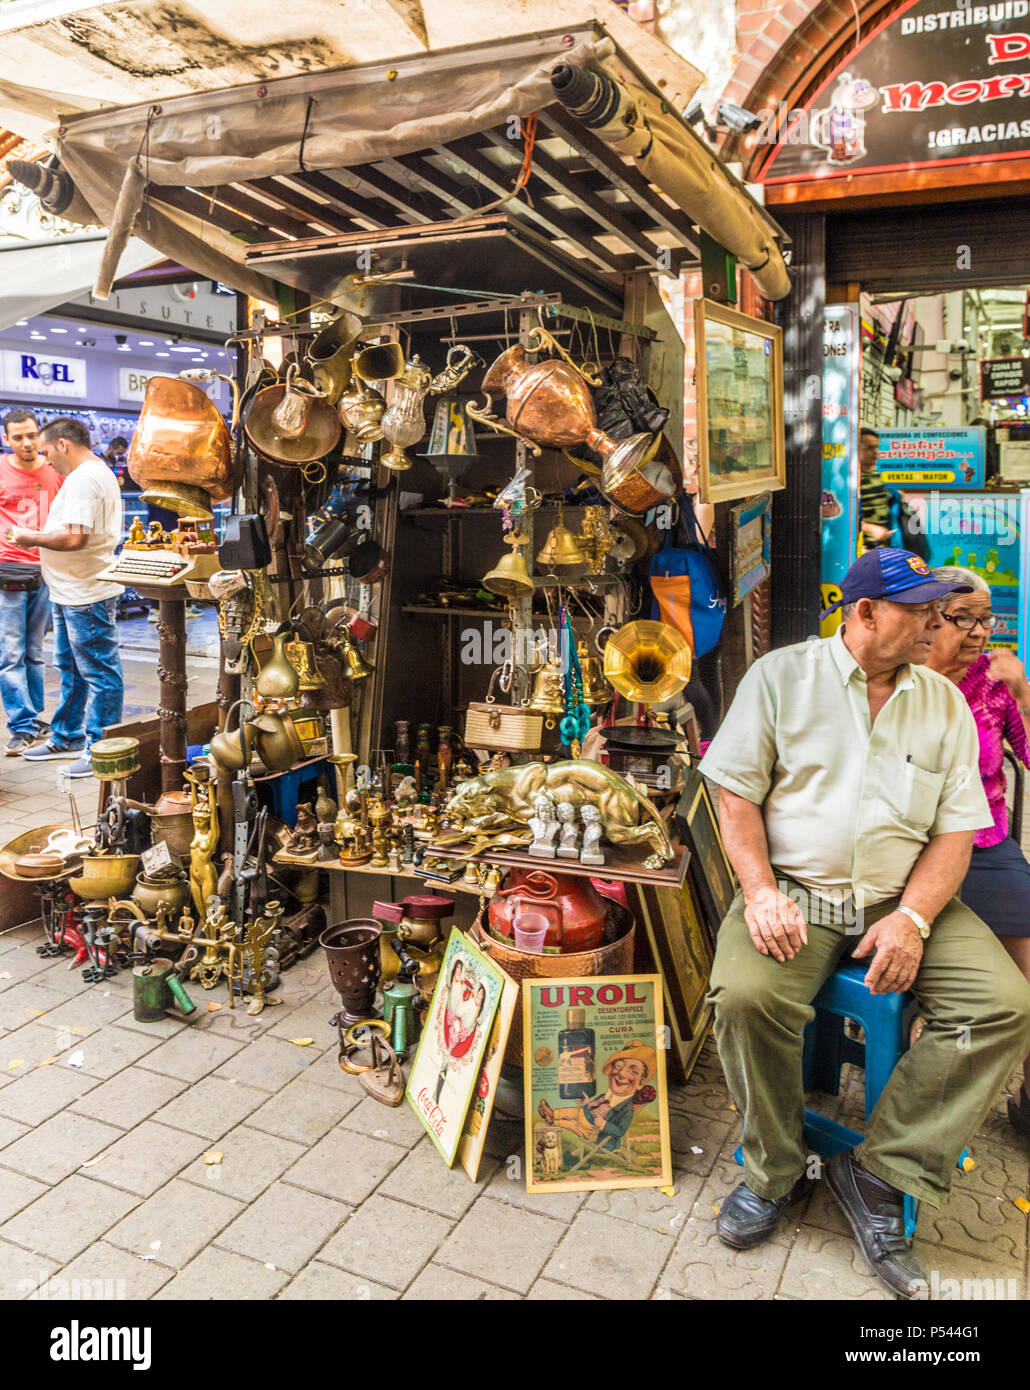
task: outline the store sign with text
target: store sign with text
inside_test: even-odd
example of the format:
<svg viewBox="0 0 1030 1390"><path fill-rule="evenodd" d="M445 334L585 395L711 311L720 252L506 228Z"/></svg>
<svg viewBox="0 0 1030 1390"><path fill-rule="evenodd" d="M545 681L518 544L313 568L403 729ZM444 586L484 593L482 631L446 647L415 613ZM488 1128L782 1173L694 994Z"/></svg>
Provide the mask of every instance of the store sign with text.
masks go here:
<svg viewBox="0 0 1030 1390"><path fill-rule="evenodd" d="M989 359L980 362L981 378L981 396L983 400L1012 398L1030 395L1030 358L1020 357Z"/></svg>
<svg viewBox="0 0 1030 1390"><path fill-rule="evenodd" d="M806 109L763 111L757 139L776 146L760 178L763 183L772 184L1030 156L1030 0L958 4L944 0L910 0L852 50L818 89Z"/></svg>
<svg viewBox="0 0 1030 1390"><path fill-rule="evenodd" d="M144 401L147 385L152 376L170 374L132 367L119 367L119 398L123 401ZM227 384L217 380L210 383L198 383L216 403L222 404L228 395Z"/></svg>
<svg viewBox="0 0 1030 1390"><path fill-rule="evenodd" d="M890 486L943 489L981 489L985 481L985 431L982 427L950 428L879 430L877 469L881 481Z"/></svg>
<svg viewBox="0 0 1030 1390"><path fill-rule="evenodd" d="M39 353L23 350L0 350L0 379L4 391L45 398L63 396L82 399L87 393L87 364L83 359L52 356L45 348Z"/></svg>
<svg viewBox="0 0 1030 1390"><path fill-rule="evenodd" d="M860 341L859 307L854 304L824 308L822 408L821 576L823 607L828 607L840 597L840 582L858 552L858 432ZM822 623L822 636L832 635L840 623L839 611Z"/></svg>

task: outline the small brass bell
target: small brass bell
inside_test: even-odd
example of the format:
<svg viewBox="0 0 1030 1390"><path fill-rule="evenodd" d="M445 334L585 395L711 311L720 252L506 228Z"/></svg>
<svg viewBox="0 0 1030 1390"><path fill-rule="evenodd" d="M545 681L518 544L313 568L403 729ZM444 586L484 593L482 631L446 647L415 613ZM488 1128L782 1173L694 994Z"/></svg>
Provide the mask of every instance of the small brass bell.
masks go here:
<svg viewBox="0 0 1030 1390"><path fill-rule="evenodd" d="M285 654L285 649L290 633L278 633L274 639L274 651L272 656L262 667L255 684L256 692L266 699L291 699L297 694L300 683L300 676Z"/></svg>
<svg viewBox="0 0 1030 1390"><path fill-rule="evenodd" d="M589 565L589 559L573 533L560 520L549 533L543 546L536 558L537 565L547 571L559 569L568 572L574 569L585 571Z"/></svg>
<svg viewBox="0 0 1030 1390"><path fill-rule="evenodd" d="M580 641L576 644L581 673L583 701L589 708L597 708L610 702L614 697L614 692L604 678L602 662L599 657L590 655L585 641Z"/></svg>
<svg viewBox="0 0 1030 1390"><path fill-rule="evenodd" d="M345 629L339 629L339 637L345 653L346 668L345 677L352 680L357 680L365 678L371 674L373 668L369 666Z"/></svg>
<svg viewBox="0 0 1030 1390"><path fill-rule="evenodd" d="M318 670L315 661L313 644L301 641L295 641L285 644L284 651L287 659L297 672L299 678L298 691L303 692L320 691L326 687L327 682Z"/></svg>
<svg viewBox="0 0 1030 1390"><path fill-rule="evenodd" d="M564 715L565 707L562 666L556 658L550 658L535 675L532 697L527 708L532 712L542 714L549 718Z"/></svg>
<svg viewBox="0 0 1030 1390"><path fill-rule="evenodd" d="M493 569L482 578L483 587L503 597L513 599L531 596L536 588L527 568L521 548L516 547L509 553L504 555Z"/></svg>

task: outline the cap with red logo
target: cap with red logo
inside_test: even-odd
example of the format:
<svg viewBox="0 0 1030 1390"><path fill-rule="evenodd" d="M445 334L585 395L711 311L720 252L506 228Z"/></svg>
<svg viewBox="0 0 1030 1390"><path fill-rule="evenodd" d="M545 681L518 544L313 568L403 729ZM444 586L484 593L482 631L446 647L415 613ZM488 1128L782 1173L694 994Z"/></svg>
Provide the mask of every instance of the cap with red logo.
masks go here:
<svg viewBox="0 0 1030 1390"><path fill-rule="evenodd" d="M823 619L844 605L856 602L859 598L884 599L901 604L919 604L941 599L950 594L972 592L972 585L946 582L935 579L927 563L920 557L904 550L886 547L878 547L863 553L848 570L840 584L841 598L820 614Z"/></svg>

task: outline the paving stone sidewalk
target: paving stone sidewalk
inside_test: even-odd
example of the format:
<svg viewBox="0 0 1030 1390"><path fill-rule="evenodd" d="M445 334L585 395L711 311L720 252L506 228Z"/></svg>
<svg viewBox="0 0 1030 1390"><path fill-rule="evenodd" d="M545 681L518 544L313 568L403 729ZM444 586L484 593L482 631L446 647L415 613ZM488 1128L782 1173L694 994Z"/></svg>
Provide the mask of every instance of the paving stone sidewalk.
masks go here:
<svg viewBox="0 0 1030 1390"><path fill-rule="evenodd" d="M687 1085L672 1092L673 1196L654 1191L529 1196L522 1188L522 1126L514 1119L494 1119L478 1183L445 1167L410 1110L380 1107L337 1067L334 1034L326 1022L338 1003L318 954L285 971L280 1004L255 1019L227 1007L224 992L195 989L197 1022L133 1020L130 973L90 986L67 962L38 957L39 928L20 927L0 936L0 1297L121 1297L133 1299L890 1299L864 1265L841 1214L821 1183L768 1244L736 1255L714 1233L718 1207L741 1176L732 1158L740 1130L710 1041ZM1027 1220L1014 1201L1028 1195L1028 1148L1008 1126L1001 1097L970 1147L977 1167L956 1177L953 1195L942 1213L923 1211L915 1246L924 1266L942 1279L1001 1279L1004 1291L1023 1300L1028 1290ZM0 767L0 843L28 825L67 819L67 799L55 788L56 775L7 758ZM861 1128L861 1075L848 1069L841 1098L812 1098L818 1109ZM133 703L145 708L156 696L154 670L126 663ZM95 812L96 790L90 781L75 786L85 820Z"/></svg>

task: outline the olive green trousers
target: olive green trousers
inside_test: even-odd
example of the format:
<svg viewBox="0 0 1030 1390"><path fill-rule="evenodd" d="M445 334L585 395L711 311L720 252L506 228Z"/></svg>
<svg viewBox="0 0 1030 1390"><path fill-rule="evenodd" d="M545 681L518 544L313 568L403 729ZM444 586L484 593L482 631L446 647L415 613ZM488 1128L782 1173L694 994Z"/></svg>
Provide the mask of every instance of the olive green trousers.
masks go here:
<svg viewBox="0 0 1030 1390"><path fill-rule="evenodd" d="M926 944L913 990L926 1028L916 1044L902 1055L869 1121L864 1139L854 1152L866 1168L905 1193L939 1208L946 1201L958 1158L1030 1047L1030 986L988 927L956 897L939 913ZM806 1167L808 1152L803 1135L805 1103L802 1081L803 1030L815 1014L811 1002L824 982L862 938L858 925L809 923L809 940L791 960L780 962L757 951L748 932L739 891L719 931L711 984L717 1042L727 1084L742 1120L745 1181L756 1194L771 1200L786 1194ZM860 925L863 932L898 906L896 897L866 910ZM804 916L827 919L818 906L806 913L804 890L796 889Z"/></svg>

